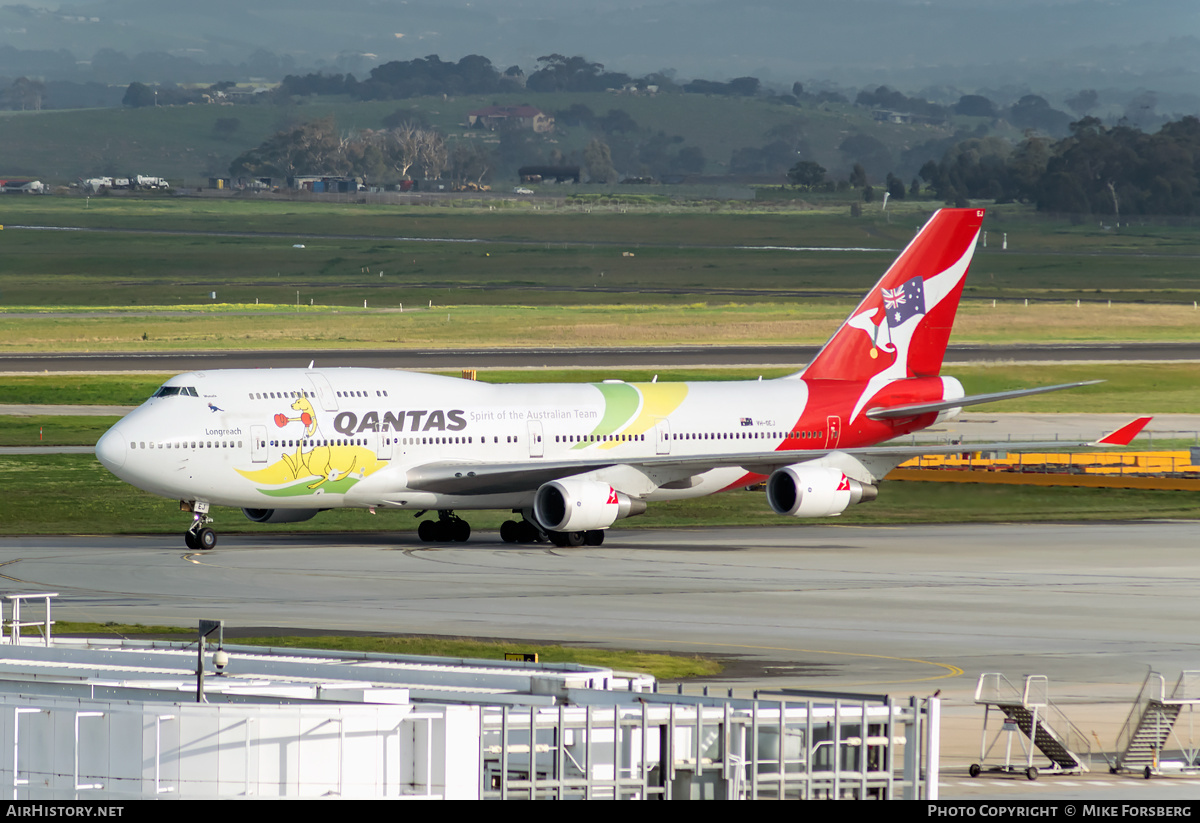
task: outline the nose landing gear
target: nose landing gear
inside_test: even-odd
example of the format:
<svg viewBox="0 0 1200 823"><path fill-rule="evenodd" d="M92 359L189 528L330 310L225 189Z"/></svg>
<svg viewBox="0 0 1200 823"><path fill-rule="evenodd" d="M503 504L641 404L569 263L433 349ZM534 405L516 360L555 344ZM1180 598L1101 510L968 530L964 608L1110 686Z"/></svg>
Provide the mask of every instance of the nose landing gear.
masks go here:
<svg viewBox="0 0 1200 823"><path fill-rule="evenodd" d="M185 543L189 549L198 550L209 550L215 547L217 540L215 532L212 528L204 527L198 528L194 527L188 530L184 535ZM198 525L202 521L196 521Z"/></svg>
<svg viewBox="0 0 1200 823"><path fill-rule="evenodd" d="M184 538L187 548L195 550L210 550L215 547L217 540L216 532L207 525L214 522L208 515L209 505L201 501L180 501L181 510L193 512L194 516L192 525L185 533Z"/></svg>

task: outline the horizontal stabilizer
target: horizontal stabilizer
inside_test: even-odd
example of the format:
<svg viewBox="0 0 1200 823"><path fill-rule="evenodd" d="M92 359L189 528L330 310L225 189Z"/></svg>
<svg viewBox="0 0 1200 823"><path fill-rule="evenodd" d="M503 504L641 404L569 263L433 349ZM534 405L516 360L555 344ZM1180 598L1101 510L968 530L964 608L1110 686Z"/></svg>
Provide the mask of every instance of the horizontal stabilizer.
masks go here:
<svg viewBox="0 0 1200 823"><path fill-rule="evenodd" d="M1153 417L1145 416L1137 419L1096 441L1096 445L1128 446Z"/></svg>
<svg viewBox="0 0 1200 823"><path fill-rule="evenodd" d="M949 409L983 404L1001 400L1017 398L1102 383L1102 379L1064 384L968 396L956 399L871 408L866 411L866 417L873 420L903 418Z"/></svg>

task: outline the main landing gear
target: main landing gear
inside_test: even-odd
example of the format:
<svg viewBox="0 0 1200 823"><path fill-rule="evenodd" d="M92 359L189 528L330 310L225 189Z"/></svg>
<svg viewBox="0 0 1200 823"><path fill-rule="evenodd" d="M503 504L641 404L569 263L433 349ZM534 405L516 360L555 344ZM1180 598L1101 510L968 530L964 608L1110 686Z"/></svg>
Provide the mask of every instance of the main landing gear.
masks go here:
<svg viewBox="0 0 1200 823"><path fill-rule="evenodd" d="M604 539L604 530L595 530L564 532L543 530L528 519L524 519L519 522L510 520L503 522L500 531L501 538L507 543L534 543L545 541L552 543L557 547L600 546Z"/></svg>
<svg viewBox="0 0 1200 823"><path fill-rule="evenodd" d="M507 543L531 543L547 542L559 547L600 546L603 542L605 532L601 530L562 532L544 530L533 521L529 515L519 521L509 520L503 523L500 529L501 539ZM424 542L467 542L471 533L470 525L450 510L438 510L438 520L423 520L418 527L418 536ZM422 511L415 514L418 518L426 512Z"/></svg>
<svg viewBox="0 0 1200 823"><path fill-rule="evenodd" d="M466 542L469 538L471 531L470 525L449 510L438 510L438 520L427 520L420 523L418 529L418 536L424 542Z"/></svg>

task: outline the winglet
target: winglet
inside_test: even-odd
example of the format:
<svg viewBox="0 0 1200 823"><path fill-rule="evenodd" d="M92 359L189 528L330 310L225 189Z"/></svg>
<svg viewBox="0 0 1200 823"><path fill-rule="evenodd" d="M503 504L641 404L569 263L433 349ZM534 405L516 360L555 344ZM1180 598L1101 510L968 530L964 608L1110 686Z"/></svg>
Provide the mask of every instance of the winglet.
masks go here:
<svg viewBox="0 0 1200 823"><path fill-rule="evenodd" d="M1153 417L1148 416L1138 418L1122 427L1096 441L1096 445L1107 445L1124 446L1129 445L1132 441L1150 421Z"/></svg>

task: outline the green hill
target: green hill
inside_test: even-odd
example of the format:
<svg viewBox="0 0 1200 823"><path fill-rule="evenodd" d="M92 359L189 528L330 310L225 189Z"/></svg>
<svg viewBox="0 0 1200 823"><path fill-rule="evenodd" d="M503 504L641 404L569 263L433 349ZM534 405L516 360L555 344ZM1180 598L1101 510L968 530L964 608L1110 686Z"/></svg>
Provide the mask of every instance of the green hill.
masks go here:
<svg viewBox="0 0 1200 823"><path fill-rule="evenodd" d="M210 176L227 174L230 161L288 124L333 116L341 132L383 128L384 119L398 110L410 112L455 140L464 138L467 112L484 106L529 103L553 114L580 103L601 117L613 109L623 109L637 125L637 133L613 136L611 140L640 139L659 133L683 139L674 145L699 148L706 161L705 174L727 174L734 150L790 140L804 159L814 159L842 179L854 160L837 149L847 135L866 134L884 145L891 157L877 162L876 183L890 170L908 180L929 156L905 158L903 153L928 141L951 137L953 126L903 125L873 122L868 110L842 104L798 107L765 99L676 94L640 97L610 94L525 94L364 102L333 98L312 98L286 105L264 104L214 105L4 113L0 118L0 143L6 147L0 175L37 177L48 183L64 184L81 177L140 173L168 178L175 185L203 185ZM561 126L539 148L544 154L556 149L569 157L598 135L587 128ZM517 163L539 160L529 156L500 163L495 176L502 183L509 181ZM475 132L469 135L498 146L498 135ZM617 167L624 175L640 172ZM957 124L974 127L975 120Z"/></svg>

